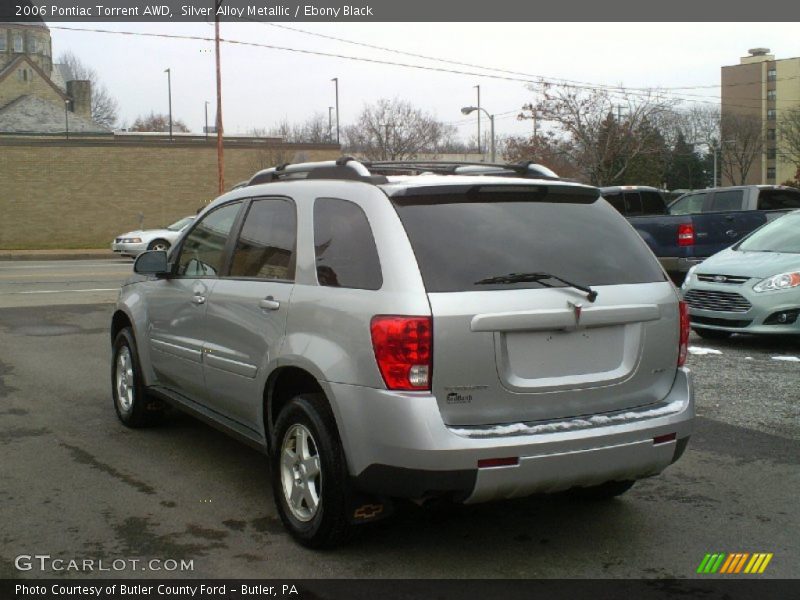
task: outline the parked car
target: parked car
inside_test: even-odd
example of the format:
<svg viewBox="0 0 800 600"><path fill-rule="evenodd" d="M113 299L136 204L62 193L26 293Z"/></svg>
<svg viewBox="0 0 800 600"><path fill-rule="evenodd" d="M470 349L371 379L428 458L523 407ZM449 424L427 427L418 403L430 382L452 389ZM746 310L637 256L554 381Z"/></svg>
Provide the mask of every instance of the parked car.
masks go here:
<svg viewBox="0 0 800 600"><path fill-rule="evenodd" d="M690 375L684 366L689 332L687 310L644 242L592 187L551 179L525 179L529 166L509 166L518 177L489 176L477 166L469 175L391 175L392 164L370 165L344 160L274 167L262 183L232 190L209 205L168 255L161 250L141 254L134 266L135 275L123 285L111 323L113 404L121 422L131 428L153 424L163 416L164 402L177 406L269 453L274 500L284 525L300 543L314 547L334 545L344 540L353 525L388 516L396 498L473 503L574 489L587 497L611 497L627 491L636 480L658 474L682 455L692 430L694 403Z"/></svg>
<svg viewBox="0 0 800 600"><path fill-rule="evenodd" d="M800 219L800 211L794 211L765 225L734 246L715 255L690 270L682 289L684 298L688 302L692 329L703 338L722 339L734 333L777 334L800 334Z"/></svg>
<svg viewBox="0 0 800 600"><path fill-rule="evenodd" d="M112 250L122 256L135 257L147 250L168 250L196 218L192 216L187 216L164 228L149 230L138 230L125 233L115 238L112 244Z"/></svg>
<svg viewBox="0 0 800 600"><path fill-rule="evenodd" d="M777 218L789 210L800 208L800 190L784 186L764 185L753 185L696 190L683 196L667 206L667 214L646 214L628 210L626 205L623 212L657 257L672 279L678 284L682 283L687 270L710 256L739 241L746 235L770 220ZM650 190L650 202L655 208L656 200L651 188L640 186L628 186L625 193L630 194L634 190ZM602 188L603 195L615 196L609 191L621 188Z"/></svg>

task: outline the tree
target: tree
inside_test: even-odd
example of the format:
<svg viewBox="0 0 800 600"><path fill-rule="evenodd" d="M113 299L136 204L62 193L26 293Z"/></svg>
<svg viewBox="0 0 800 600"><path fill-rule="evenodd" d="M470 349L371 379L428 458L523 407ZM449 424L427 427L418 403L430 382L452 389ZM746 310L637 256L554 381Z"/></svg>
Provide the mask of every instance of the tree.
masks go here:
<svg viewBox="0 0 800 600"><path fill-rule="evenodd" d="M365 105L357 119L356 124L346 127L344 132L348 151L360 154L371 160L399 160L412 159L422 152L435 154L440 152L443 143L452 138L452 127L437 120L434 116L414 107L408 102L396 98L391 100L382 98L372 105Z"/></svg>
<svg viewBox="0 0 800 600"><path fill-rule="evenodd" d="M269 129L263 129L257 128L252 130L252 134L258 137L278 137L287 143L331 143L332 134L329 130L327 116L320 112L316 112L304 122L299 124L290 123L287 119L284 119Z"/></svg>
<svg viewBox="0 0 800 600"><path fill-rule="evenodd" d="M500 147L500 152L509 163L516 163L530 161L544 166L552 170L562 177L579 179L582 174L580 169L571 159L570 154L564 142L556 137L555 133L551 131L526 137L508 137Z"/></svg>
<svg viewBox="0 0 800 600"><path fill-rule="evenodd" d="M61 54L57 62L65 65L74 79L79 80L88 80L91 85L92 94L91 103L91 119L96 123L110 129L114 128L118 120L118 103L100 80L96 71L84 63L74 54L68 51Z"/></svg>
<svg viewBox="0 0 800 600"><path fill-rule="evenodd" d="M796 180L800 181L800 108L796 108L783 111L779 126L778 138L780 142L781 158L783 161L792 164L796 167L797 171L795 176Z"/></svg>
<svg viewBox="0 0 800 600"><path fill-rule="evenodd" d="M660 96L654 92L613 92L603 89L588 89L572 86L560 86L555 89L545 84L542 100L523 106L522 118L536 118L552 125L564 143L562 147L570 162L580 168L583 179L595 185L612 185L624 181L626 172L636 163L640 169L648 154L654 159L662 149L663 137L655 134L657 130L653 125L663 113L669 112L676 102Z"/></svg>
<svg viewBox="0 0 800 600"><path fill-rule="evenodd" d="M720 156L721 171L729 181L731 185L742 185L746 184L749 173L754 163L760 159L763 151L764 143L761 119L753 115L737 113L730 113L722 115L720 131L722 139L719 150Z"/></svg>
<svg viewBox="0 0 800 600"><path fill-rule="evenodd" d="M142 132L165 132L169 131L169 115L161 114L157 114L151 111L149 115L137 117L129 131ZM184 122L173 118L172 126L173 132L188 132L190 131Z"/></svg>
<svg viewBox="0 0 800 600"><path fill-rule="evenodd" d="M694 145L686 141L683 132L679 130L677 139L671 153L670 162L666 171L665 182L669 189L694 189L706 187L708 183L706 165L699 155L695 152Z"/></svg>

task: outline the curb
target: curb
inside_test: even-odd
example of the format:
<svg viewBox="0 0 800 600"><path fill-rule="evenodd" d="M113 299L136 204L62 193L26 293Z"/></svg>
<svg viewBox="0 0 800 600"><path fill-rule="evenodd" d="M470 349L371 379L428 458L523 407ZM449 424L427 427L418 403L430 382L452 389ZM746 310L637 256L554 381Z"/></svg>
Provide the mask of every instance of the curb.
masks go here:
<svg viewBox="0 0 800 600"><path fill-rule="evenodd" d="M37 261L60 260L107 260L124 258L110 251L99 250L95 251L88 250L88 251L55 250L51 251L26 251L22 250L18 251L10 250L12 251L0 251L0 261Z"/></svg>

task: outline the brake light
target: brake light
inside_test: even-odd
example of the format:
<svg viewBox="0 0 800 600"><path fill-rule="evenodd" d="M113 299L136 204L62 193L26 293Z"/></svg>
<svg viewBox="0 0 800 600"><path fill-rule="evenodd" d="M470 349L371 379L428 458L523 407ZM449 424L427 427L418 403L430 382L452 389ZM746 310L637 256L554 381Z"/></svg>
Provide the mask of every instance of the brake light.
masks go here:
<svg viewBox="0 0 800 600"><path fill-rule="evenodd" d="M387 388L391 390L429 390L432 373L432 317L414 317L381 315L373 317L371 324L371 335L376 361Z"/></svg>
<svg viewBox="0 0 800 600"><path fill-rule="evenodd" d="M679 338L679 346L678 367L682 366L685 364L688 352L688 346L690 331L690 321L687 302L681 301L679 303L679 319L680 323Z"/></svg>
<svg viewBox="0 0 800 600"><path fill-rule="evenodd" d="M678 232L677 237L678 246L689 246L694 245L695 241L695 233L693 224L680 224L678 228Z"/></svg>

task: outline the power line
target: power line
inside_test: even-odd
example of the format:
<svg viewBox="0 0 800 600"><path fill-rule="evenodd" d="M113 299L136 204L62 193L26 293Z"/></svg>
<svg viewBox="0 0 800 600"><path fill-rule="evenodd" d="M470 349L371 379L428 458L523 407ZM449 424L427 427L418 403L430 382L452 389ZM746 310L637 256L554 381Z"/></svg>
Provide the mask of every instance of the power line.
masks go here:
<svg viewBox="0 0 800 600"><path fill-rule="evenodd" d="M225 44L253 47L347 60L427 71L487 78L491 79L524 83L545 88L553 86L560 86L593 91L603 91L613 95L633 96L649 98L663 96L662 92L655 89L645 92L625 91L627 88L615 88L621 91L613 91L608 88L586 85L579 85L567 83L555 84L519 77L487 73L481 73L424 65L411 64L379 59L282 46L224 38L220 38L220 42ZM51 26L51 29L70 31L80 31L84 32L159 38L177 40L187 40L209 42L214 38L196 35L137 32L77 27ZM672 99L690 101L718 106L720 101L714 100L703 100L676 96ZM731 104L726 105L738 108L752 108L751 106Z"/></svg>
<svg viewBox="0 0 800 600"><path fill-rule="evenodd" d="M555 83L561 85L579 85L594 86L598 89L642 91L648 91L661 90L666 92L682 90L707 89L730 87L735 87L751 84L747 82L728 84L711 84L692 86L665 86L657 88L651 87L633 87L617 85L603 84L533 74L505 69L498 67L490 67L415 53L394 48L385 47L320 33L281 24L245 19L264 25L312 36L362 47L449 64L492 71L514 75L518 75ZM800 75L773 80L782 81L800 79ZM697 95L697 97L714 98L711 96L703 96Z"/></svg>

